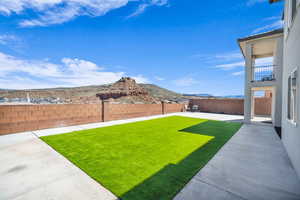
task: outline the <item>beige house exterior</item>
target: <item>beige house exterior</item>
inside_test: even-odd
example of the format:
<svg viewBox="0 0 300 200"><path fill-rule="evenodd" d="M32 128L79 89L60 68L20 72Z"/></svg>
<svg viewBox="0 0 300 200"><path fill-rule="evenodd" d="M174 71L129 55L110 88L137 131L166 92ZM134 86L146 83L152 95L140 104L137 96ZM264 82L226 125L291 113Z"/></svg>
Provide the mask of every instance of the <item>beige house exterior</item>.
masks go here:
<svg viewBox="0 0 300 200"><path fill-rule="evenodd" d="M254 91L261 90L272 90L272 124L276 127L281 127L281 133L282 141L293 165L300 178L300 90L300 40L300 0L286 0L284 3L284 28L239 39L238 42L245 59L245 82L244 123L251 123L254 116L253 111L254 110L253 97ZM273 57L273 64L266 66L260 66L255 64L255 60L260 58ZM270 3L274 3L280 0L270 0Z"/></svg>

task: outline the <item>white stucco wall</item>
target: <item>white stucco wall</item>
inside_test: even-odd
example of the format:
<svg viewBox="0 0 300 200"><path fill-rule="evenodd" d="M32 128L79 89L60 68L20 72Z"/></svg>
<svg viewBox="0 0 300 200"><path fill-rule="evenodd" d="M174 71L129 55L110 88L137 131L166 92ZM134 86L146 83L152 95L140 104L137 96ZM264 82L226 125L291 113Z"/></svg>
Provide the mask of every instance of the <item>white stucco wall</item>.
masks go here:
<svg viewBox="0 0 300 200"><path fill-rule="evenodd" d="M282 140L285 147L291 160L293 165L297 172L300 178L300 79L300 33L300 7L298 7L296 15L291 28L289 32L285 35L284 44L284 58L283 77L283 81L282 118ZM297 124L296 126L291 123L287 120L287 100L288 88L288 75L296 68L298 69L297 96ZM288 16L287 12L288 5L287 7L288 0L284 2L286 3L285 10L285 22L287 22L287 16Z"/></svg>

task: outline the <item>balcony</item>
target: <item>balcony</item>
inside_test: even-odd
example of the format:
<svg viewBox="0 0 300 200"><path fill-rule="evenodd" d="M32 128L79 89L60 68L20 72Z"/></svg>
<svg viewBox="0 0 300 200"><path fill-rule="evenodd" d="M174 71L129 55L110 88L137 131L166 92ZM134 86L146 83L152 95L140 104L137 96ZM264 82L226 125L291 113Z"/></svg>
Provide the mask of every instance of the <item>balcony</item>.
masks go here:
<svg viewBox="0 0 300 200"><path fill-rule="evenodd" d="M275 74L275 65L266 65L262 66L254 66L252 69L253 74L252 78L252 82L259 82L270 81L274 81L276 79Z"/></svg>

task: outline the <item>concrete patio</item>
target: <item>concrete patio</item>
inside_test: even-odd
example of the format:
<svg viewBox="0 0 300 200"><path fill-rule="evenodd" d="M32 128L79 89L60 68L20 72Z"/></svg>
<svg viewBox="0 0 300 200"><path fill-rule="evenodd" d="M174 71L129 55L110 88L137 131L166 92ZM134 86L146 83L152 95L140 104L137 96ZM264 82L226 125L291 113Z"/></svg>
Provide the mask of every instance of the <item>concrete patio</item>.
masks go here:
<svg viewBox="0 0 300 200"><path fill-rule="evenodd" d="M283 147L280 140L273 129L270 125L244 125L233 137L215 156L183 189L175 198L175 200L215 199L300 199L300 183ZM82 171L38 138L40 136L63 133L73 131L138 121L176 115L217 120L230 121L242 121L244 116L236 115L229 115L205 113L175 113L171 114L91 124L60 128L50 129L0 136L0 199L42 199L51 199L55 200L64 199L100 199L107 200L118 199L113 194L88 176Z"/></svg>
<svg viewBox="0 0 300 200"><path fill-rule="evenodd" d="M182 190L175 198L175 200L192 200L207 199L214 200L225 199L232 200L236 199L259 200L277 200L292 200L300 199L300 182L295 171L292 166L287 154L282 144L273 127L269 125L253 124L244 124L240 130L232 137L214 157ZM200 114L188 113L184 115L197 117Z"/></svg>
<svg viewBox="0 0 300 200"><path fill-rule="evenodd" d="M41 140L31 132L10 135L0 136L0 200L8 200L12 199L17 200L41 200L46 199L57 200L61 199L68 200L80 199L95 200L112 200L117 199L111 192L107 190L62 156Z"/></svg>

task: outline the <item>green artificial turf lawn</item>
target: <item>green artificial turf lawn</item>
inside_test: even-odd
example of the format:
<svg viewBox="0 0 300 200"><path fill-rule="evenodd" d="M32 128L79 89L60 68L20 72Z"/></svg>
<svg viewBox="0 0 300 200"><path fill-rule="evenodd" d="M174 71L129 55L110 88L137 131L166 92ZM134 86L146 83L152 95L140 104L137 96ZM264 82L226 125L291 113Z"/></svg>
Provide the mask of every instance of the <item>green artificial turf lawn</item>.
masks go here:
<svg viewBox="0 0 300 200"><path fill-rule="evenodd" d="M240 127L241 123L236 123L216 121L176 116L112 126L80 131L58 135L41 137L41 139L47 143L84 171L90 176L123 200L157 200L161 199L163 200L172 199L184 186L214 155L231 137Z"/></svg>

